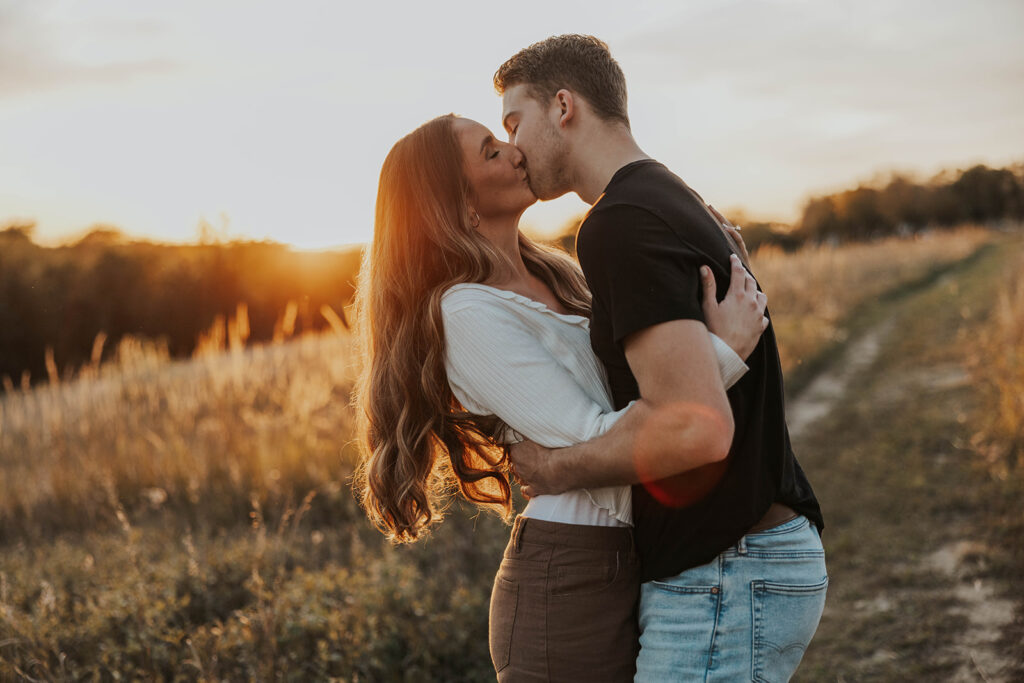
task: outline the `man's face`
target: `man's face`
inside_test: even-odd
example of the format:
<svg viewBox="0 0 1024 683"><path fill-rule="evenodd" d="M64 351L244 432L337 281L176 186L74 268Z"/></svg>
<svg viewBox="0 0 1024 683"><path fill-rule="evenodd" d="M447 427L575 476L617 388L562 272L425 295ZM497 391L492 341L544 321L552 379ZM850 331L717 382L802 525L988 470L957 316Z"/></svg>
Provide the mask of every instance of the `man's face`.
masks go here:
<svg viewBox="0 0 1024 683"><path fill-rule="evenodd" d="M531 95L527 84L518 84L505 90L503 100L502 123L509 136L509 141L523 153L530 187L536 196L542 200L554 199L572 190L568 181L568 144L557 124L559 112L552 98L550 107L546 107Z"/></svg>

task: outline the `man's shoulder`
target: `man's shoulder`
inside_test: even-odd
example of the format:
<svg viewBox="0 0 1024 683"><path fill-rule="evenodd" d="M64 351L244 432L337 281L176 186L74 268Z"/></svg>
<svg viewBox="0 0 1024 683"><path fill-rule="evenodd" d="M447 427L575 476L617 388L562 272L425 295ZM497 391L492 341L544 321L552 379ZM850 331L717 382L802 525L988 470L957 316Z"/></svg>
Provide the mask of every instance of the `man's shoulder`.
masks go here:
<svg viewBox="0 0 1024 683"><path fill-rule="evenodd" d="M615 177L589 212L599 216L626 213L639 218L644 212L670 225L678 223L680 219L699 217L705 213L701 199L682 179L663 164L651 159L627 168L628 172Z"/></svg>
<svg viewBox="0 0 1024 683"><path fill-rule="evenodd" d="M629 249L631 245L647 242L673 239L674 233L664 218L651 208L627 202L619 202L603 204L599 200L585 216L578 231L576 245L579 256L583 259L583 252L596 249L611 250Z"/></svg>
<svg viewBox="0 0 1024 683"><path fill-rule="evenodd" d="M633 222L666 224L664 218L653 206L646 205L642 202L631 200L627 198L616 198L605 201L604 195L588 210L581 223L580 230L588 229L592 230L604 228L610 225L620 224L625 220Z"/></svg>

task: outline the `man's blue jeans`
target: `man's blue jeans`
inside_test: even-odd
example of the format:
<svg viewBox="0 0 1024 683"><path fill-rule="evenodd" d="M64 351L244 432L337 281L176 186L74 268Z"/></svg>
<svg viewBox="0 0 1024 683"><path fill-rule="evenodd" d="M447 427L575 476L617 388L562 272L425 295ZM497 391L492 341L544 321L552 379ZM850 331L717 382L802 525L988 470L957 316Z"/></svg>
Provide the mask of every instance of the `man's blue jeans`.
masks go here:
<svg viewBox="0 0 1024 683"><path fill-rule="evenodd" d="M639 610L640 646L635 681L646 683L676 681L751 681L766 682L787 681L792 676L817 628L824 606L828 581L822 544L816 527L803 515L773 528L745 536L711 562L659 581L643 583Z"/></svg>

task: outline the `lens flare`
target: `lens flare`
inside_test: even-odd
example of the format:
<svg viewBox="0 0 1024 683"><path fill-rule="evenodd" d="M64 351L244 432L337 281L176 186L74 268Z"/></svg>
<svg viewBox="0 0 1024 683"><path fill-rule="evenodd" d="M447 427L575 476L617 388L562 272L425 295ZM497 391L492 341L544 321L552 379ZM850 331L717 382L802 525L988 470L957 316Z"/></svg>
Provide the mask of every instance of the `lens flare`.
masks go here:
<svg viewBox="0 0 1024 683"><path fill-rule="evenodd" d="M677 402L668 407L662 407L655 413L637 435L633 458L634 466L644 487L661 504L671 507L687 507L704 499L718 486L728 469L730 458L708 464L665 478L655 478L660 469L653 467L646 453L664 451L654 442L673 432L685 433L685 425L699 421L706 422L723 431L727 428L720 414L706 405L689 402Z"/></svg>

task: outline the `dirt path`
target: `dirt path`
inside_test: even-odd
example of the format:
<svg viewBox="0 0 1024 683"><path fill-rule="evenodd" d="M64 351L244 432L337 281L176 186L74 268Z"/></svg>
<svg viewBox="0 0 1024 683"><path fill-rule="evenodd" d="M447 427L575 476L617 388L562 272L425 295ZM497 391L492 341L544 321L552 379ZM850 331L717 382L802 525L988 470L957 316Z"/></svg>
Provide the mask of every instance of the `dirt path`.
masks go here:
<svg viewBox="0 0 1024 683"><path fill-rule="evenodd" d="M880 351L882 342L892 329L893 321L889 320L869 330L848 344L838 358L813 379L794 401L786 405L786 420L792 439L800 439L808 428L834 410L844 397L850 381L867 370L876 359Z"/></svg>
<svg viewBox="0 0 1024 683"><path fill-rule="evenodd" d="M952 350L957 335L948 320L935 319L948 291L962 292L978 266L945 277L928 290L893 304L884 321L862 332L787 407L787 418L796 450L815 487L826 517L825 540L831 580L828 603L822 625L796 678L803 681L906 680L977 681L1005 683L1021 679L1020 645L1008 646L1020 608L1011 598L1007 579L990 570L1001 552L984 538L984 481L976 478L969 449L962 447L972 394L968 376Z"/></svg>

